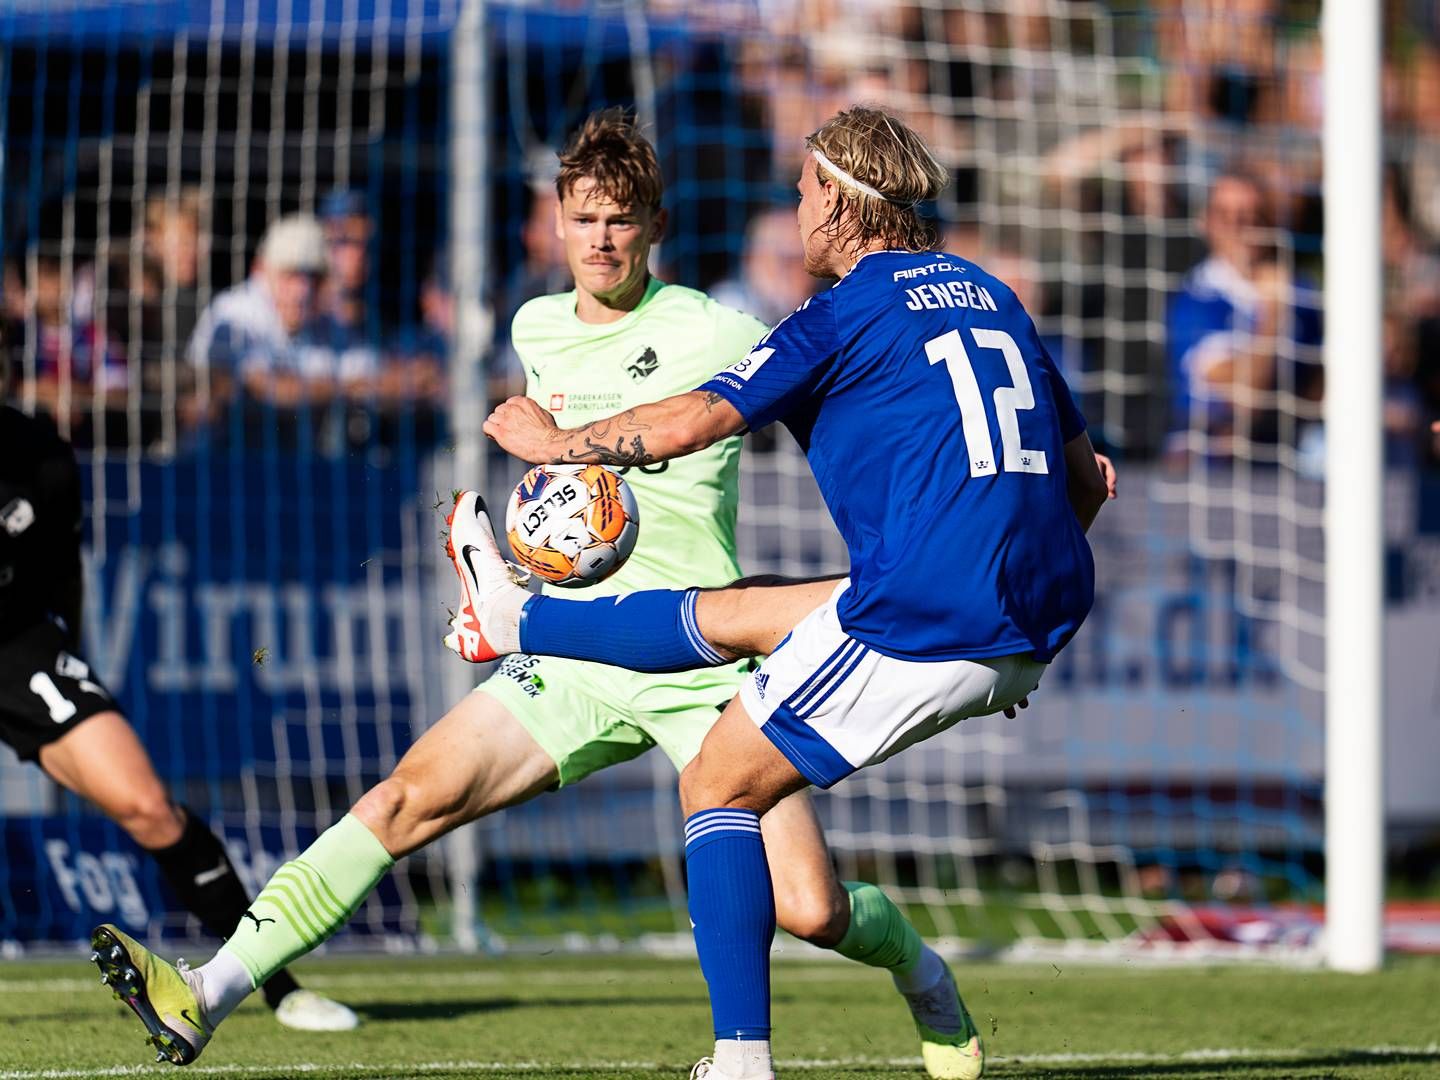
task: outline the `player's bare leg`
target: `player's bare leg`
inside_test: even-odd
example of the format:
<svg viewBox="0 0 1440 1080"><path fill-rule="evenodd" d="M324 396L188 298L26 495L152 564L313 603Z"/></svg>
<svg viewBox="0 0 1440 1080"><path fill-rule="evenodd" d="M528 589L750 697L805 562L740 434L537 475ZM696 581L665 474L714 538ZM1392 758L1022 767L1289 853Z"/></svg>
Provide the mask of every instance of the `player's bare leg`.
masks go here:
<svg viewBox="0 0 1440 1080"><path fill-rule="evenodd" d="M151 851L175 845L183 833L185 818L168 795L135 731L119 712L111 710L91 717L39 751L39 765L54 781L90 802L123 828L141 847Z"/></svg>
<svg viewBox="0 0 1440 1080"><path fill-rule="evenodd" d="M834 592L839 576L810 579L787 579L773 574L742 579L721 588L701 591L696 601L696 613L699 630L709 644L728 659L769 655L800 621L826 601Z"/></svg>
<svg viewBox="0 0 1440 1080"><path fill-rule="evenodd" d="M471 694L421 737L388 777L364 796L351 810L396 859L421 849L455 827L530 799L554 786L558 776L555 764L519 721L483 691ZM842 939L850 922L849 897L835 874L820 824L807 795L799 793L781 802L763 821L774 875L778 924L788 933L829 949Z"/></svg>
<svg viewBox="0 0 1440 1080"><path fill-rule="evenodd" d="M824 948L833 948L844 936L850 920L850 900L835 872L820 823L808 795L802 791L782 800L760 820L771 874L778 926L794 936Z"/></svg>
<svg viewBox="0 0 1440 1080"><path fill-rule="evenodd" d="M391 773L362 797L349 813L298 857L275 874L253 906L254 924L235 936L199 973L206 981L206 1010L213 1023L219 1024L270 970L308 952L341 927L395 862L465 823L531 798L550 787L557 778L556 765L504 706L486 693L470 693L418 739Z"/></svg>
<svg viewBox="0 0 1440 1080"><path fill-rule="evenodd" d="M361 798L350 811L396 859L414 852L458 826L532 798L554 785L558 777L555 763L517 719L495 699L482 691L469 694L420 737L388 776Z"/></svg>

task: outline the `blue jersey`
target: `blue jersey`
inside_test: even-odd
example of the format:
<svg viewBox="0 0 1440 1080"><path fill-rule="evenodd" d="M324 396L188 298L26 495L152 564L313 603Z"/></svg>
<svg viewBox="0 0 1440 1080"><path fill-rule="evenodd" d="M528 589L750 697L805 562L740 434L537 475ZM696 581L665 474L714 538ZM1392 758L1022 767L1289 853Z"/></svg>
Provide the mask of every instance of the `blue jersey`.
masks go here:
<svg viewBox="0 0 1440 1080"><path fill-rule="evenodd" d="M1063 445L1086 429L1067 387L1012 290L971 262L943 253L878 252L867 255L838 285L814 297L773 329L750 354L703 385L737 407L752 431L782 421L803 447L823 496L849 551L851 584L837 608L841 624L850 635L886 655L915 660L983 658L1029 652L1048 662L1081 625L1093 602L1093 560L1082 528L1068 500Z"/></svg>

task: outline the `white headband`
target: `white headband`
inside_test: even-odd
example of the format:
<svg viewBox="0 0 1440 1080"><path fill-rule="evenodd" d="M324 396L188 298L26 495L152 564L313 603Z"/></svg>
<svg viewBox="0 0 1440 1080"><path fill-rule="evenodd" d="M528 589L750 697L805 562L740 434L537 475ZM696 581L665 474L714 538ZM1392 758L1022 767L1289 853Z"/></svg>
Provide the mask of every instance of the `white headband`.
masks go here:
<svg viewBox="0 0 1440 1080"><path fill-rule="evenodd" d="M836 165L824 154L818 149L812 148L812 152L817 162L837 180L855 188L864 194L889 202L893 201L871 186L860 181Z"/></svg>
<svg viewBox="0 0 1440 1080"><path fill-rule="evenodd" d="M811 152L824 170L843 184L848 184L862 194L867 194L895 206L899 206L901 210L909 210L915 203L903 203L879 192L864 181L858 180L819 151L812 147Z"/></svg>

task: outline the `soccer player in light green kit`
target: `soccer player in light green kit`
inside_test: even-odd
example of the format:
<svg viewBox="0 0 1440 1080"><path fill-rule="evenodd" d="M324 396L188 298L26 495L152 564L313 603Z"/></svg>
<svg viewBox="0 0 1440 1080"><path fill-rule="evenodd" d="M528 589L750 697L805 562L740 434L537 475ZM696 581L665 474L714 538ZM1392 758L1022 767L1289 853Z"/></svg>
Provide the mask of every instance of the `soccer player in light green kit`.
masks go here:
<svg viewBox="0 0 1440 1080"><path fill-rule="evenodd" d="M316 947L345 923L395 861L458 826L659 746L682 769L738 688L742 664L667 675L642 675L595 663L514 655L418 740L393 771L299 857L279 868L219 954L196 969L170 966L110 924L98 927L92 939L102 971L145 1025L161 1056L181 1065L195 1059L219 1023L269 974ZM664 232L663 184L653 149L621 110L606 110L590 116L561 154L556 227L577 285L574 292L532 299L515 316L511 338L527 372L527 394L571 427L692 387L745 355L767 327L692 290L659 282L647 272L649 250ZM802 794L781 803L763 819L779 925L798 937L890 972L918 1024L927 1070L935 1077L976 1077L983 1062L977 1034L943 962L877 887L837 880L814 809ZM642 512L640 540L626 565L590 595L692 585L723 586L740 576L735 543L740 439L733 438L666 466L627 474Z"/></svg>

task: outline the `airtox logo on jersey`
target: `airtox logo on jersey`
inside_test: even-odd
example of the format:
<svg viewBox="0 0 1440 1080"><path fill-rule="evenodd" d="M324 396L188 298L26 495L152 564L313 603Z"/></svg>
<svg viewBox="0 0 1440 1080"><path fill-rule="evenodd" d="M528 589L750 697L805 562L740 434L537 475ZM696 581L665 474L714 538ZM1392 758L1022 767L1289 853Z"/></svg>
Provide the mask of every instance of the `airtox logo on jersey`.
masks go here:
<svg viewBox="0 0 1440 1080"><path fill-rule="evenodd" d="M642 352L629 363L626 368L634 380L638 381L647 377L657 369L659 361L654 349L650 347L645 347Z"/></svg>
<svg viewBox="0 0 1440 1080"><path fill-rule="evenodd" d="M0 522L11 537L18 536L31 526L35 519L35 514L32 504L23 497L15 497L0 512Z"/></svg>
<svg viewBox="0 0 1440 1080"><path fill-rule="evenodd" d="M561 393L552 393L550 399L549 410L553 412L558 412L563 410L565 406L565 394Z"/></svg>

